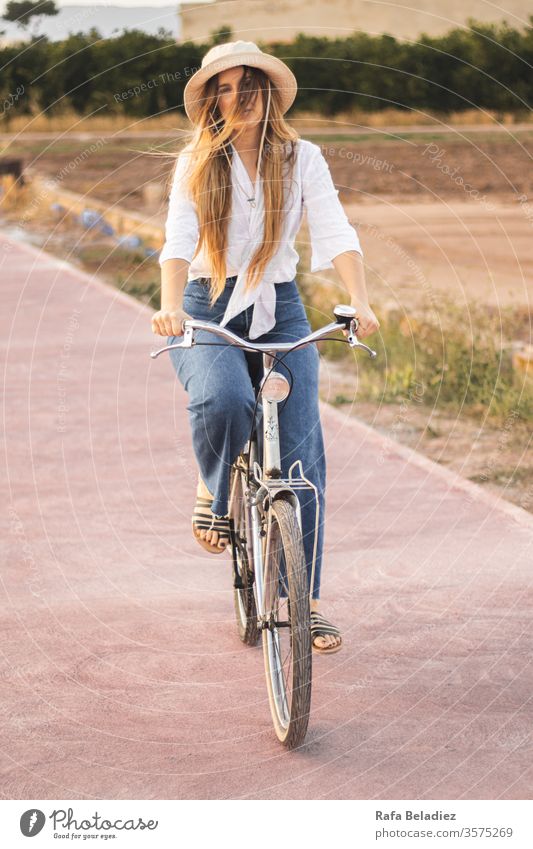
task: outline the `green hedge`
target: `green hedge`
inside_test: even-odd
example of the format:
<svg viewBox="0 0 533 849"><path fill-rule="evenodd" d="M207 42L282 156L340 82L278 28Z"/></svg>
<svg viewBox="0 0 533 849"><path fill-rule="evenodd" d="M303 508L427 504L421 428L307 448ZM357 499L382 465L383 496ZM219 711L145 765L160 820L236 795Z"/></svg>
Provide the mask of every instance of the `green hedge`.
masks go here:
<svg viewBox="0 0 533 849"><path fill-rule="evenodd" d="M403 109L430 110L445 113L475 108L526 115L533 106L533 31L531 25L517 30L505 24L481 24L469 19L467 29L459 28L437 37L422 36L410 44L387 35L373 36L359 32L339 40L300 35L291 43L262 45L289 64L299 80L298 108L330 115L356 107L365 111L377 111L393 106ZM210 44L176 43L168 32L161 30L157 37L133 29L116 38L102 39L96 28L87 33L74 34L59 42L35 38L25 50L11 44L0 49L2 72L0 79L0 116L5 125L14 114L57 114L73 110L79 113L122 114L145 117L173 111L183 112L183 88ZM224 36L213 34L213 41L220 41Z"/></svg>

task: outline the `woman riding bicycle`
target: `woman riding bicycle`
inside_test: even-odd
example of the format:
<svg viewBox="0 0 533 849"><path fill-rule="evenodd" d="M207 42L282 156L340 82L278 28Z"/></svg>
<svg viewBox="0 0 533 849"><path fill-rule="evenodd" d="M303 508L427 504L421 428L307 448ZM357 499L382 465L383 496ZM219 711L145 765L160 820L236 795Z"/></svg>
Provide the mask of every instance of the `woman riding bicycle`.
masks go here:
<svg viewBox="0 0 533 849"><path fill-rule="evenodd" d="M298 340L311 331L295 280L298 257L293 245L305 210L311 239L311 272L334 267L350 295L350 304L357 309L359 339L372 333L380 326L368 302L361 249L356 230L349 224L319 146L300 138L283 117L295 99L298 83L284 62L263 52L252 42L238 41L215 46L204 56L201 67L190 79L184 91L185 110L194 128L189 144L178 154L170 192L165 242L159 257L161 268L161 309L152 316L152 329L172 343L182 334L182 320L192 318L215 322L245 338L259 342ZM200 472L192 521L195 538L208 552L221 553L229 543L229 470L248 439L254 405L253 377L244 351L228 344L171 350L174 368L189 397L188 407L194 451ZM283 361L294 383L280 416L283 477L296 457L302 460L305 475L316 485L323 517L326 471L318 398L318 349L312 345L289 353ZM342 641L339 630L318 612L323 541L322 524L319 529L311 607L313 649L325 654L340 650ZM310 574L313 554L315 503L301 501L302 526L307 566Z"/></svg>

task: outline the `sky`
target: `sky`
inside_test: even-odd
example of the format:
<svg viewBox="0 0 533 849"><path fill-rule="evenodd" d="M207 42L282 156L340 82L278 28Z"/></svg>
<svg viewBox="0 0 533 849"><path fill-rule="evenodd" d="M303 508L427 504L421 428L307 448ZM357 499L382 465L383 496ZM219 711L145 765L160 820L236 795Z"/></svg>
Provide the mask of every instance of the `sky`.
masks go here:
<svg viewBox="0 0 533 849"><path fill-rule="evenodd" d="M59 0L58 7L59 14L55 16L41 16L38 20L38 26L24 31L17 23L0 21L0 43L21 40L28 40L34 30L54 41L66 38L73 32L88 32L92 27L96 27L103 38L112 38L123 32L125 28L135 28L155 36L162 27L176 38L180 36L179 3L169 0L123 0L104 2L100 0L76 0L69 2ZM130 8L128 13L121 11Z"/></svg>
<svg viewBox="0 0 533 849"><path fill-rule="evenodd" d="M114 37L122 32L125 27L138 29L156 36L161 27L178 39L181 28L179 14L179 0L121 0L55 0L60 13L57 17L40 16L38 27L39 32L52 40L60 40L67 37L70 32L87 31L94 25L105 39ZM0 21L0 43L29 39L32 31L23 29L15 23ZM126 21L121 11L124 8L131 8L130 18ZM0 0L0 16L7 5L5 0ZM193 2L210 3L214 0L189 0Z"/></svg>

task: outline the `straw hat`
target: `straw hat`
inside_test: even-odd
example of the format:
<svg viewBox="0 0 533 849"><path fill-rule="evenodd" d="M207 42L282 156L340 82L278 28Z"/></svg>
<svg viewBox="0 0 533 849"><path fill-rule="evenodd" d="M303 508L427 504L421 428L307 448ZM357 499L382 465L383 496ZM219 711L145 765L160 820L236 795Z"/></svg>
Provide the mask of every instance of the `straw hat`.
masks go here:
<svg viewBox="0 0 533 849"><path fill-rule="evenodd" d="M204 94L203 87L208 80L216 74L234 67L245 65L260 69L268 75L280 93L283 113L287 111L294 101L297 91L297 80L286 64L279 59L261 51L254 42L236 41L218 45L210 49L203 57L201 67L189 80L184 90L184 104L186 113L193 124L197 120Z"/></svg>

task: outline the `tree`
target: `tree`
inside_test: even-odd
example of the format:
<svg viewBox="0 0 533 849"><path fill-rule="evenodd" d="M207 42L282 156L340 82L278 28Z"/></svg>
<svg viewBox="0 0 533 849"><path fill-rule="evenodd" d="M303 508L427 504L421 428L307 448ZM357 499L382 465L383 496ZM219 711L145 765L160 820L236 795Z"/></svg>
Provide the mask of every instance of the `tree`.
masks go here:
<svg viewBox="0 0 533 849"><path fill-rule="evenodd" d="M25 30L30 26L32 37L37 37L37 29L40 23L40 18L44 16L50 16L57 15L59 11L55 4L54 0L26 0L11 0L7 4L5 13L1 18L7 21L13 22Z"/></svg>

